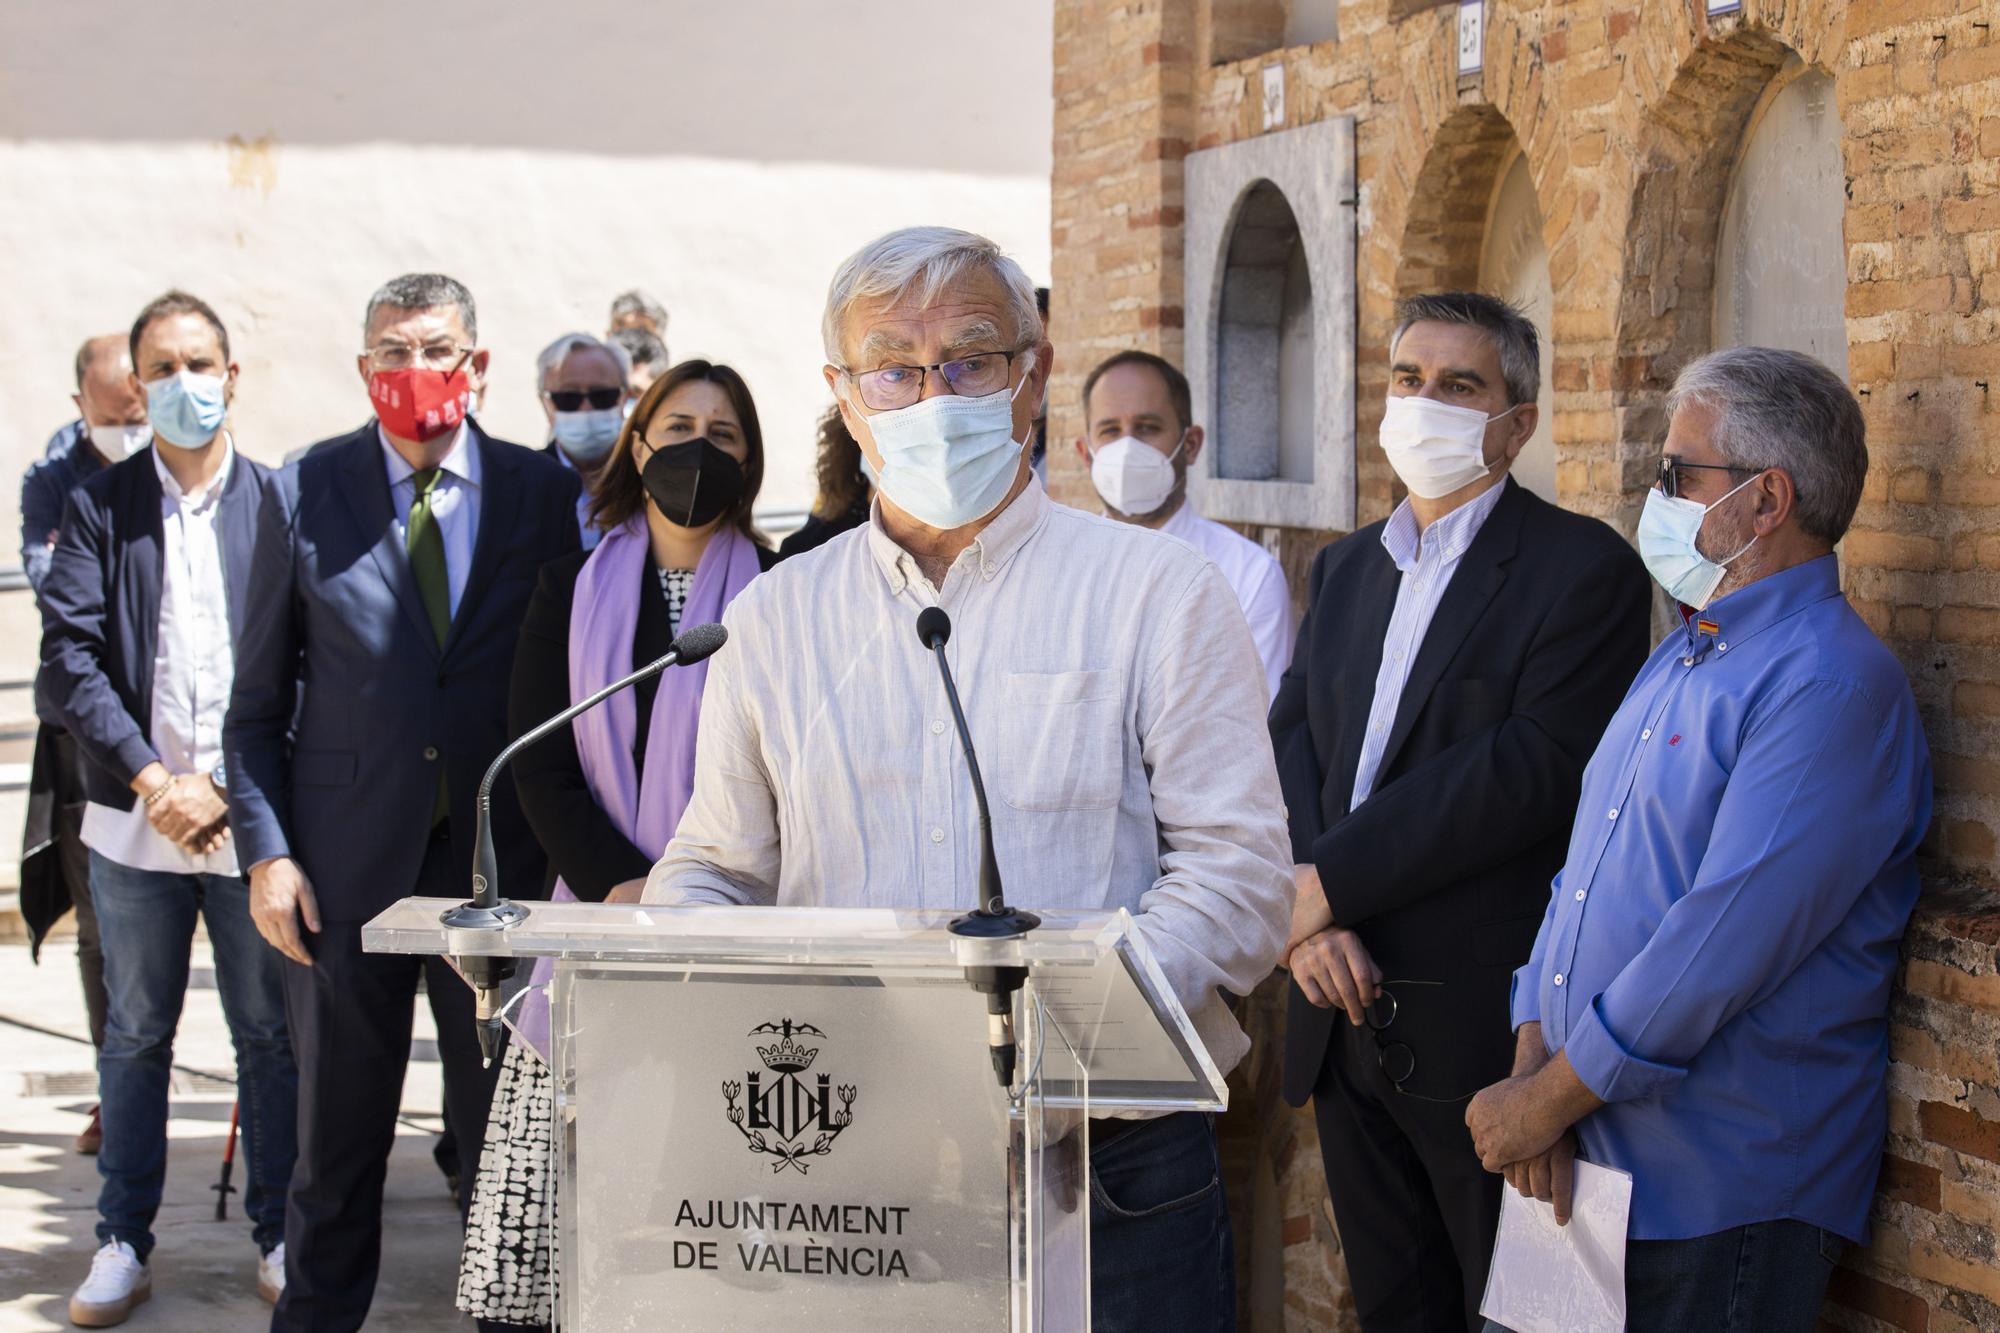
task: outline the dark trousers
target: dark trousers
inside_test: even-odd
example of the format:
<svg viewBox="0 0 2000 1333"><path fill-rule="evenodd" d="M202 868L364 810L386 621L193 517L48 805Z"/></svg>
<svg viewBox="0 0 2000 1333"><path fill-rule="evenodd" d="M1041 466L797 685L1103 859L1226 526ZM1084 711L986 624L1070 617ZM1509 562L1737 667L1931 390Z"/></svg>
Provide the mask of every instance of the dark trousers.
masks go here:
<svg viewBox="0 0 2000 1333"><path fill-rule="evenodd" d="M1478 1312L1498 1225L1502 1179L1481 1167L1464 1120L1466 1101L1427 1101L1398 1092L1381 1073L1373 1031L1340 1019L1332 1036L1312 1098L1331 1199L1359 1320L1366 1333L1434 1333L1485 1326Z"/></svg>
<svg viewBox="0 0 2000 1333"><path fill-rule="evenodd" d="M437 1027L447 1118L455 1130L465 1181L474 1180L498 1069L483 1070L474 1028L472 992L441 958L363 953L360 922L325 922L321 933L304 935L315 965L284 964L286 999L299 1070L299 1145L287 1216L287 1287L271 1319L274 1333L295 1330L327 1333L360 1329L367 1316L379 1270L383 1190L408 1060L418 978L422 976ZM448 844L442 836L432 838L413 894L463 897L464 887L451 873ZM437 1278L448 1285L454 1275L446 1269Z"/></svg>
<svg viewBox="0 0 2000 1333"><path fill-rule="evenodd" d="M1212 1117L1204 1113L1183 1112L1143 1121L1094 1121L1091 1126L1090 1175L1091 1315L1097 1333L1151 1333L1170 1328L1179 1333L1228 1333L1236 1328L1233 1236L1222 1183Z"/></svg>
<svg viewBox="0 0 2000 1333"><path fill-rule="evenodd" d="M1828 1283L1846 1243L1838 1236L1813 1225L1790 1219L1757 1223L1687 1240L1628 1241L1626 1257L1627 1333L1674 1333L1698 1329L1708 1333L1809 1333L1817 1327ZM1489 1333L1507 1333L1503 1325L1488 1322Z"/></svg>
<svg viewBox="0 0 2000 1333"><path fill-rule="evenodd" d="M98 919L90 886L89 852L80 835L87 802L75 739L68 731L43 725L38 744L49 744L55 757L56 784L51 829L60 874L68 889L76 919L78 949L77 958L92 1045L101 1050L104 1044L107 1008L105 971Z"/></svg>

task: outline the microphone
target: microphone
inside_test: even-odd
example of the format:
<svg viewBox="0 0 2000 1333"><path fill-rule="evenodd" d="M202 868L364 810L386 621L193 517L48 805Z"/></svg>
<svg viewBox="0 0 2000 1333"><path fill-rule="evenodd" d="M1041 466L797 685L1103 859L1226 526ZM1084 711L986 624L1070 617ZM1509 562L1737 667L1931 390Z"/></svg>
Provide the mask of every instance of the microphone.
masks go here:
<svg viewBox="0 0 2000 1333"><path fill-rule="evenodd" d="M950 617L941 607L931 606L919 613L916 625L920 641L934 654L972 782L980 828L981 856L978 908L950 922L950 932L964 937L996 939L1017 937L1040 925L1039 917L1007 906L994 848L990 808L976 754L945 651L952 629ZM987 997L989 1056L1000 1085L1010 1089L1018 1057L1012 1018L1012 999L1027 979L1027 970L1021 967L977 966L966 968L968 984Z"/></svg>
<svg viewBox="0 0 2000 1333"><path fill-rule="evenodd" d="M519 751L543 739L613 695L660 674L673 665L689 666L706 659L726 643L727 631L719 624L704 624L684 630L662 656L566 708L505 746L488 767L479 786L476 803L472 899L441 914L442 924L455 929L507 930L527 917L527 909L499 897L497 859L490 827L490 792L499 773ZM502 1031L500 986L516 969L515 959L490 955L462 955L458 960L460 971L474 990L476 1027L484 1065L490 1067L501 1046Z"/></svg>

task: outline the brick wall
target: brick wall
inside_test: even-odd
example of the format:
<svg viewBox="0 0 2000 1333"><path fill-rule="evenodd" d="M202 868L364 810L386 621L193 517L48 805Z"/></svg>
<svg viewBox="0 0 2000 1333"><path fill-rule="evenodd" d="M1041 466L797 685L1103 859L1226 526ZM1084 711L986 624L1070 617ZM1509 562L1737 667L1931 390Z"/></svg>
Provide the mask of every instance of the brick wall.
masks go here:
<svg viewBox="0 0 2000 1333"><path fill-rule="evenodd" d="M1661 401L1676 369L1708 346L1716 223L1746 123L1764 88L1790 52L1834 76L1849 185L1845 219L1850 375L1867 413L1873 462L1863 505L1842 553L1847 594L1908 668L1937 761L1937 821L1926 847L1927 895L1908 936L1906 978L1895 999L1891 1128L1872 1248L1846 1261L1825 1316L1829 1325L1851 1330L2000 1328L2000 914L1995 837L2000 828L2000 367L2000 9L1990 0L1745 0L1741 14L1708 21L1699 0L1489 0L1484 74L1462 81L1454 69L1456 8L1390 0L1345 0L1336 41L1277 52L1284 0L1057 0L1055 71L1053 490L1073 502L1089 502L1089 480L1068 447L1080 433L1080 378L1104 353L1135 345L1181 360L1187 324L1182 301L1182 157L1262 132L1261 69L1285 65L1288 126L1349 114L1358 121L1358 521L1384 517L1398 493L1376 445L1393 299L1427 285L1471 282L1495 175L1518 143L1536 182L1554 289L1552 386L1561 502L1631 530L1664 428ZM1282 1006L1274 983L1248 1007L1259 1051L1237 1076L1227 1138L1249 1310L1259 1328L1340 1328L1351 1322L1310 1117L1281 1107L1274 1091ZM1313 552L1336 533L1258 529L1298 583Z"/></svg>

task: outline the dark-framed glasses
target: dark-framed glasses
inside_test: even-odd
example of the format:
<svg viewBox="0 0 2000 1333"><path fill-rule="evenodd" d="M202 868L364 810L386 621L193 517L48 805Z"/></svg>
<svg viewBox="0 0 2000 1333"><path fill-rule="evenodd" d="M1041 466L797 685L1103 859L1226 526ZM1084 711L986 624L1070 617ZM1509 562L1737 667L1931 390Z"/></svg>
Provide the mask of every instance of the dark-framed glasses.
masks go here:
<svg viewBox="0 0 2000 1333"><path fill-rule="evenodd" d="M1418 1100L1449 1104L1468 1101L1473 1093L1447 1098L1433 1097L1409 1091L1404 1085L1414 1077L1417 1067L1416 1053L1411 1046L1401 1040L1385 1040L1383 1034L1396 1020L1401 1006L1392 988L1441 987L1443 982L1406 979L1378 982L1379 995L1366 1008L1366 1023L1374 1034L1379 1069L1397 1093Z"/></svg>
<svg viewBox="0 0 2000 1333"><path fill-rule="evenodd" d="M976 398L1001 391L1011 383L1011 362L1026 348L1007 352L980 353L930 365L890 365L863 372L845 372L856 383L862 403L871 410L882 411L910 406L922 398L928 374L939 373L954 394Z"/></svg>
<svg viewBox="0 0 2000 1333"><path fill-rule="evenodd" d="M1729 465L1697 464L1686 462L1672 454L1662 454L1658 466L1655 485L1669 498L1680 498L1679 476L1680 472L1711 470L1735 474L1747 477L1763 472L1766 468Z"/></svg>
<svg viewBox="0 0 2000 1333"><path fill-rule="evenodd" d="M625 398L625 390L615 387L601 387L584 390L567 390L545 391L544 395L557 412L568 413L582 410L586 403L593 410L607 410L619 406Z"/></svg>
<svg viewBox="0 0 2000 1333"><path fill-rule="evenodd" d="M421 367L442 372L456 370L476 349L447 340L439 340L416 346L400 342L386 342L367 349L364 355L373 368L385 371L395 371Z"/></svg>

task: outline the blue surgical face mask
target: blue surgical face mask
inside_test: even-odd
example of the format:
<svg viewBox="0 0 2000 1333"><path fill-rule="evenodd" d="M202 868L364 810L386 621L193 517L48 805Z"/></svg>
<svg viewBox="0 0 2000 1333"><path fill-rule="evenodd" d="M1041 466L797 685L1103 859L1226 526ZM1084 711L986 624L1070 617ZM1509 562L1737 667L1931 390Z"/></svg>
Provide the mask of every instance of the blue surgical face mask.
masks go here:
<svg viewBox="0 0 2000 1333"><path fill-rule="evenodd" d="M1673 598L1696 611L1706 609L1729 566L1755 546L1756 537L1726 560L1717 562L1703 555L1696 546L1706 515L1759 478L1753 476L1707 507L1687 498L1669 497L1657 487L1648 492L1637 532L1639 550L1647 570Z"/></svg>
<svg viewBox="0 0 2000 1333"><path fill-rule="evenodd" d="M222 426L226 413L226 383L225 378L183 370L171 376L145 383L149 419L156 439L186 449L200 448L212 442Z"/></svg>
<svg viewBox="0 0 2000 1333"><path fill-rule="evenodd" d="M616 441L627 415L623 406L600 410L588 408L573 412L555 412L552 432L556 443L571 460L583 464L595 464L606 456Z"/></svg>
<svg viewBox="0 0 2000 1333"><path fill-rule="evenodd" d="M864 418L882 461L879 469L867 468L871 480L887 499L926 526L946 530L962 527L986 517L999 507L1014 483L1024 442L1013 439L1013 403L1028 382L1034 365L1034 352L1025 353L1021 383L1012 390L976 397L941 395Z"/></svg>

